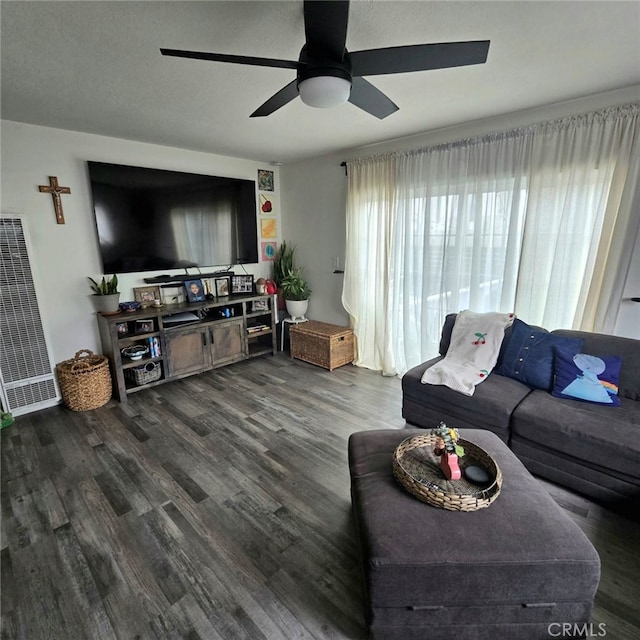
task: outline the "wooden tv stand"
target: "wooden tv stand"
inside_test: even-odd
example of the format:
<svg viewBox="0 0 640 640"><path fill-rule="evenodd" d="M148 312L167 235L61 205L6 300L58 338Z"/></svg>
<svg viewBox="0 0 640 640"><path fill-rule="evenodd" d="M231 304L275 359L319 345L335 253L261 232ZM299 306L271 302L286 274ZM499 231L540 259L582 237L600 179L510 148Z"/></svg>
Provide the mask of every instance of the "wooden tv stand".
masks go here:
<svg viewBox="0 0 640 640"><path fill-rule="evenodd" d="M183 303L156 308L151 306L132 312L123 312L113 315L98 315L98 319L103 353L110 358L115 397L121 402L126 402L129 394L157 385L246 359L276 352L276 314L275 297L254 295L218 298L198 303ZM139 360L132 360L122 354L122 350L133 345L143 345L150 350ZM198 320L173 324L170 317L186 312L197 314Z"/></svg>

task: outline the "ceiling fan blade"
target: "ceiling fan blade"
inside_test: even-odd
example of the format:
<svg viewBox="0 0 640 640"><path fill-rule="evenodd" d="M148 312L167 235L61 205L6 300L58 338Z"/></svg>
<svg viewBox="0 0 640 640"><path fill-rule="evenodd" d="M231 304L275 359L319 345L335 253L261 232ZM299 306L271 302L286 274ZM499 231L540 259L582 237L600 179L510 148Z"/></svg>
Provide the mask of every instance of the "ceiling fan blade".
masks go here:
<svg viewBox="0 0 640 640"><path fill-rule="evenodd" d="M297 80L293 80L270 98L255 111L251 115L250 117L260 117L267 116L274 112L294 99L298 96Z"/></svg>
<svg viewBox="0 0 640 640"><path fill-rule="evenodd" d="M327 58L333 61L342 61L344 55L347 31L349 7L349 0L304 0L304 20L307 52L311 59Z"/></svg>
<svg viewBox="0 0 640 640"><path fill-rule="evenodd" d="M401 73L479 64L485 63L488 55L490 41L475 41L414 45L357 51L348 53L353 76L362 76Z"/></svg>
<svg viewBox="0 0 640 640"><path fill-rule="evenodd" d="M384 119L400 108L394 103L383 93L366 80L364 78L354 77L352 81L351 93L349 98L349 102L380 119Z"/></svg>
<svg viewBox="0 0 640 640"><path fill-rule="evenodd" d="M299 62L285 60L246 56L189 51L161 48L160 50L162 55L174 57L231 63L259 66L298 69Z"/></svg>

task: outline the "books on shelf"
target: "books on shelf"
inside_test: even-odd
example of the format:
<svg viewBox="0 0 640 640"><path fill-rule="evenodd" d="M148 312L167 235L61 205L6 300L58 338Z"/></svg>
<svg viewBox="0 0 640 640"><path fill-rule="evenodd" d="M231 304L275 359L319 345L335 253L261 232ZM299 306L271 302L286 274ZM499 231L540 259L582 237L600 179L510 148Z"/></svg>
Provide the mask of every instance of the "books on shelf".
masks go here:
<svg viewBox="0 0 640 640"><path fill-rule="evenodd" d="M268 329L270 325L264 324L260 324L256 325L247 327L247 332L251 334L252 333L256 333L264 331Z"/></svg>
<svg viewBox="0 0 640 640"><path fill-rule="evenodd" d="M152 358L156 358L161 356L160 342L158 337L150 337L146 340L148 341L149 353Z"/></svg>

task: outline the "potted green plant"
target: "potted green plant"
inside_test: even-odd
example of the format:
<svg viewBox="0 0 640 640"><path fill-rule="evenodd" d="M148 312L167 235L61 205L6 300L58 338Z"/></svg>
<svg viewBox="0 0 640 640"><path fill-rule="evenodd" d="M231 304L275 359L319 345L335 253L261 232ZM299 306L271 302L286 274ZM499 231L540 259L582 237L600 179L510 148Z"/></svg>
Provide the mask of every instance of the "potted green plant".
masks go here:
<svg viewBox="0 0 640 640"><path fill-rule="evenodd" d="M119 312L119 305L120 293L118 290L118 279L115 273L109 280L103 276L100 282L90 277L87 278L90 280L90 287L93 292L91 298L93 302L95 310L99 313L107 315L114 314Z"/></svg>
<svg viewBox="0 0 640 640"><path fill-rule="evenodd" d="M302 267L295 269L290 269L285 275L281 282L281 288L282 296L285 301L287 311L292 318L297 319L304 319L308 306L308 302L311 291L306 280L302 276Z"/></svg>
<svg viewBox="0 0 640 640"><path fill-rule="evenodd" d="M286 241L282 241L278 250L274 262L274 280L278 288L281 287L281 284L284 279L294 268L294 259L295 247L290 247Z"/></svg>
<svg viewBox="0 0 640 640"><path fill-rule="evenodd" d="M277 289L278 297L278 309L285 309L285 303L282 296L281 287L282 282L288 273L294 269L294 259L295 247L289 246L285 240L280 245L275 257L274 264L274 281Z"/></svg>

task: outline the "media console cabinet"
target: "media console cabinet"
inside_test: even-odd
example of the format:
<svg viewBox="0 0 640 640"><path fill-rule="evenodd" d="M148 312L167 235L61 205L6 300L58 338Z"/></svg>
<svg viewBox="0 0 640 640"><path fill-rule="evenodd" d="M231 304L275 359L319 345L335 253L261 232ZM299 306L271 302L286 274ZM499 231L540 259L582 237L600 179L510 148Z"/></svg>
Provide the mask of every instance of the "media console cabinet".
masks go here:
<svg viewBox="0 0 640 640"><path fill-rule="evenodd" d="M274 296L234 296L196 303L183 303L156 308L152 306L132 312L123 312L113 315L98 315L98 320L103 352L110 360L115 397L121 402L126 402L130 393L242 360L276 352L276 309ZM149 350L141 359L133 360L122 353L125 348L137 346L145 347ZM178 321L183 314L193 314L196 319Z"/></svg>

